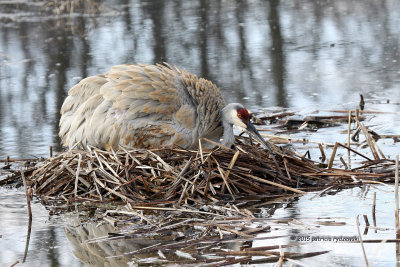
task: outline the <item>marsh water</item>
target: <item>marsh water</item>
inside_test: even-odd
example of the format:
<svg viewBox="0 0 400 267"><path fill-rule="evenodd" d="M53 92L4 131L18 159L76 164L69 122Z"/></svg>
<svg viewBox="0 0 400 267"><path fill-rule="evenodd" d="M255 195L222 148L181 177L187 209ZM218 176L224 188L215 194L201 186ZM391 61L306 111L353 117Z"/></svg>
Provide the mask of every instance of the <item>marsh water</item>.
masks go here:
<svg viewBox="0 0 400 267"><path fill-rule="evenodd" d="M85 1L84 7L76 5L77 1L0 1L0 157L23 158L48 157L50 145L57 151L61 150L58 134L59 109L70 88L84 77L105 72L113 65L124 63L154 63L169 62L216 83L228 102L241 102L254 111L295 111L299 116L337 110L358 108L361 93L365 99L367 110L383 112L378 116L370 116L364 124L382 135L400 135L400 2L396 0L332 1L301 0L297 1L242 1L173 0L169 1L131 0ZM311 199L307 194L274 211L273 218L293 218L324 217L341 218L347 223L345 227L320 232L327 234L352 235L356 234L355 219L356 211L368 213L372 202L371 192L376 192L380 216L377 223L385 229L393 227L392 191L383 187L369 187L345 190L335 195ZM26 266L80 266L84 264L73 255L73 247L66 237L63 225L65 218L50 216L44 207L37 203L33 206L35 216L31 243ZM23 256L27 224L24 194L19 190L0 189L0 266L9 266ZM364 264L360 245L348 248L327 242L314 242L321 246L331 247L334 253L307 259L309 265L330 261L343 265L358 266ZM297 133L293 136L330 143L347 141L343 133L347 126ZM378 251L375 243L369 249L378 253L374 264L385 266L396 263L394 244ZM393 158L400 148L392 139L383 139L378 142L385 154ZM302 232L309 235L317 232ZM386 233L382 229L380 237Z"/></svg>

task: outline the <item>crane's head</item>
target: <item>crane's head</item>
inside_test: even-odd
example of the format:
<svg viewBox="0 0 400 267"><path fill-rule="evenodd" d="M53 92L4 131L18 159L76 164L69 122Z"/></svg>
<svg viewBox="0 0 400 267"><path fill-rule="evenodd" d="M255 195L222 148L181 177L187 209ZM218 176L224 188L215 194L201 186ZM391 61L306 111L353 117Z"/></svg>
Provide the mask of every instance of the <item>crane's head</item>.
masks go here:
<svg viewBox="0 0 400 267"><path fill-rule="evenodd" d="M227 105L223 109L223 121L226 123L237 126L240 130L248 132L252 136L266 148L272 152L271 148L269 145L259 133L254 126L250 121L250 114L248 110L242 105L238 103L232 103Z"/></svg>

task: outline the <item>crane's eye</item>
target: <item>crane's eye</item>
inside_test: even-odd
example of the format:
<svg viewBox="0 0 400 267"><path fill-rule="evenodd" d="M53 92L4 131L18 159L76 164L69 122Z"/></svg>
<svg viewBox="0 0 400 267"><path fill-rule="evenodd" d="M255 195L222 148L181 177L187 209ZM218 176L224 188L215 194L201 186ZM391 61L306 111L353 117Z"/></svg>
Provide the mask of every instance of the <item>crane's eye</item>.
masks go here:
<svg viewBox="0 0 400 267"><path fill-rule="evenodd" d="M249 121L250 117L250 116L247 109L241 108L243 109L238 109L237 112L238 119L239 118L244 121L247 122Z"/></svg>

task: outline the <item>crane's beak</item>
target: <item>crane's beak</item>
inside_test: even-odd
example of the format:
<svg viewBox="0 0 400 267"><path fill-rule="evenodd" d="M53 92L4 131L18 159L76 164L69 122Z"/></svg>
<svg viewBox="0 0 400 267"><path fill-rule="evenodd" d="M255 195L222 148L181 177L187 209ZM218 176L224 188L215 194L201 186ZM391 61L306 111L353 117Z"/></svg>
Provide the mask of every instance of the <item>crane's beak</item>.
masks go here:
<svg viewBox="0 0 400 267"><path fill-rule="evenodd" d="M248 133L249 133L262 145L272 153L274 153L273 152L270 146L259 133L256 129L254 125L249 122L246 124L247 128L246 129Z"/></svg>

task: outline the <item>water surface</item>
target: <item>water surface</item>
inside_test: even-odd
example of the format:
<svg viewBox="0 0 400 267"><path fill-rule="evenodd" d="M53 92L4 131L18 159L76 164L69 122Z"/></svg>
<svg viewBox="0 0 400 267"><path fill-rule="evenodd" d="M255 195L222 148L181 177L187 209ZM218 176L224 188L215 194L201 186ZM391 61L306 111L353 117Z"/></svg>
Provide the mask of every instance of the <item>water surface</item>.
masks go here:
<svg viewBox="0 0 400 267"><path fill-rule="evenodd" d="M400 35L400 3L395 0L377 1L373 0L359 1L206 1L159 1L121 0L105 1L99 6L88 5L82 12L77 8L71 13L58 15L52 8L40 8L46 3L26 1L15 3L8 1L0 1L0 118L0 158L8 154L12 157L47 156L50 144L59 150L58 125L60 108L68 90L82 78L107 71L113 65L124 63L160 63L166 61L213 81L219 86L228 102L242 102L250 109L281 107L300 110L309 106L324 107L334 105L348 105L353 108L357 105L360 93L364 94L368 102L377 99L399 103L400 91L400 57L399 53Z"/></svg>
<svg viewBox="0 0 400 267"><path fill-rule="evenodd" d="M82 78L107 71L113 65L124 63L155 63L168 62L216 82L228 102L241 102L253 110L279 111L287 109L294 111L301 116L329 110L358 108L359 94L363 94L366 100L366 109L391 112L378 116L369 116L366 125L381 134L400 134L400 51L400 2L395 0L335 1L290 0L250 1L192 1L110 0L65 12L40 1L0 1L0 158L47 157L50 145L60 152L58 132L59 111L69 89ZM384 238L393 234L392 193L381 188L343 190L340 194L310 200L310 195L291 201L283 208L279 208L270 218L291 218L313 222L317 218L330 218L346 222L345 227L312 227L308 230L281 228L283 232L293 235L356 235L355 216L360 213L370 215L372 191L376 191L378 199L378 225L390 230L369 231L367 238ZM33 206L34 214L33 231L26 266L83 266L73 254L73 249L66 237L63 226L64 218L49 217L46 209L36 202ZM0 189L0 265L8 266L23 257L27 221L24 193L20 190ZM303 262L312 266L332 262L338 265L355 266L364 265L359 244L344 245L327 242L314 242L305 245L304 251L317 249L333 249L331 253L308 259ZM316 132L299 132L292 136L330 143L346 141L346 135L340 132L348 128L344 127L321 129ZM369 255L377 255L375 263L384 266L395 264L394 244L368 244ZM378 141L385 154L392 157L400 148L391 138ZM288 243L286 238L275 242Z"/></svg>

